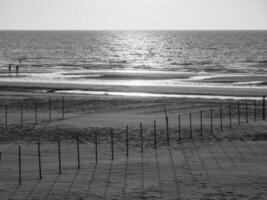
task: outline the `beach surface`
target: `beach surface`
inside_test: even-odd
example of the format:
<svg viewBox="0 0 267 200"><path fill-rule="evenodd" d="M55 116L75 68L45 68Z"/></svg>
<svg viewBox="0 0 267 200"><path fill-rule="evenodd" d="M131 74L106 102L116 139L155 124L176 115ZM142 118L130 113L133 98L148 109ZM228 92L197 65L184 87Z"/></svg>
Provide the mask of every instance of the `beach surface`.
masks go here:
<svg viewBox="0 0 267 200"><path fill-rule="evenodd" d="M0 112L0 142L1 159L0 166L0 199L235 199L267 199L267 184L266 133L267 123L262 119L264 115L262 97L264 89L207 88L139 87L97 86L58 84L36 84L1 82L0 101L2 112ZM108 94L114 92L142 92L160 94L212 95L227 96L229 98L210 98L162 97L115 95ZM22 184L18 185L18 148L20 144L22 153ZM63 90L105 91L107 94L58 93ZM39 181L37 142L41 144L42 179ZM61 141L62 174L58 175L58 140ZM95 163L95 134L97 134L98 154L98 164ZM77 135L79 139L80 169L78 169L77 144ZM111 155L111 129L113 129L113 161ZM156 133L157 145L155 149L154 119L156 123ZM127 141L126 129L127 125L129 155L126 157ZM180 115L180 129L181 141L179 141L178 115ZM168 117L168 133L167 135L166 116ZM140 130L142 125L142 138Z"/></svg>

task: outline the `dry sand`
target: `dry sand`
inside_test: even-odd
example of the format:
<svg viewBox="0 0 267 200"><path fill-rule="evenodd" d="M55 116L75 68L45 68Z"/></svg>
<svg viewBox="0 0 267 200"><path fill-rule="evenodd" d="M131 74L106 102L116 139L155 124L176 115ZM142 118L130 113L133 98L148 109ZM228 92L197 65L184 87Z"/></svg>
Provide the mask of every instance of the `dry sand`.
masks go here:
<svg viewBox="0 0 267 200"><path fill-rule="evenodd" d="M62 120L62 99L60 94L33 92L31 87L12 87L10 91L5 90L0 92L0 102L2 106L0 114L1 131L0 136L2 157L0 165L0 199L266 199L267 195L266 122L262 120L262 102L258 100L254 111L254 101L248 101L248 123L246 123L246 117L245 100L240 103L241 125L238 124L237 109L237 101L227 100L186 99L156 98L137 98L101 96L65 95L65 118ZM43 173L43 180L38 180L38 162L36 142L41 141L41 149ZM22 185L18 187L18 144L22 145ZM59 138L62 142L62 175L58 175L57 147L56 142ZM78 134L80 141L81 169L77 171L77 153L75 139ZM157 134L158 148L156 152L153 148L153 120L157 120ZM170 146L167 145L164 106L167 110L169 124ZM98 135L98 165L95 167L94 136L95 131ZM140 150L141 144L139 128L139 122L143 123L144 151L143 158ZM114 159L111 163L110 128L114 129ZM125 126L129 125L129 138L130 156L126 157L126 139ZM177 114L181 114L181 128L182 142L178 141L178 127ZM189 139L190 133L188 112L192 112L192 130L193 140ZM203 136L200 138L200 110L203 110ZM36 126L34 112L36 99L38 104L38 122ZM52 100L52 107L51 122L49 121L48 98ZM220 119L219 110L221 106L223 113L223 131L220 130ZM212 137L210 127L210 108L213 108L213 117ZM23 99L23 127L21 127L20 103ZM2 105L8 105L7 125L5 129L5 113ZM232 124L230 129L229 104L231 104L231 116ZM257 96L262 95L261 91L256 91ZM255 92L247 90L251 96ZM224 94L231 94L224 91Z"/></svg>

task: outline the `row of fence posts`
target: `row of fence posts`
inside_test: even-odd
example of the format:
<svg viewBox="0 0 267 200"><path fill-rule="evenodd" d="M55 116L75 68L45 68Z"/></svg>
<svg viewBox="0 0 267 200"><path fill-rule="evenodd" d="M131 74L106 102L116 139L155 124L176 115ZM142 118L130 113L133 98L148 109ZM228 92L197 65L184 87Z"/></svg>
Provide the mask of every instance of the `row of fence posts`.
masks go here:
<svg viewBox="0 0 267 200"><path fill-rule="evenodd" d="M34 124L37 125L38 123L38 102L39 101L35 100L34 107ZM20 102L20 127L23 128L24 117L23 116L24 112L23 102ZM52 101L50 98L48 101L48 121L51 122L52 120ZM4 125L5 123L5 128L8 128L8 105L5 105L4 108L4 116L5 120ZM65 99L66 98L62 97L62 108L61 106L62 114L61 119L64 120L65 118Z"/></svg>
<svg viewBox="0 0 267 200"><path fill-rule="evenodd" d="M48 120L50 123L52 120L52 101L53 100L49 99L48 104L48 109L49 113ZM166 122L167 140L168 145L169 143L169 135L168 118L166 110L166 108L164 108ZM23 104L21 101L20 106L20 126L22 129L23 125ZM5 115L5 128L8 128L8 107L6 104L4 107L5 111L4 113ZM38 103L36 99L35 104L35 114L34 118L35 120L35 124L38 124ZM65 119L65 100L63 96L62 98L62 115L61 119ZM248 123L248 103L246 99L245 104L245 109L246 123ZM232 124L231 107L231 103L229 106L229 125L231 129ZM238 123L240 126L240 103L238 100L237 104L238 114ZM262 103L263 109L263 115L262 117L264 121L265 119L265 95L263 98L263 105ZM258 120L257 119L256 110L256 100L254 100L254 121ZM220 107L220 118L222 121L222 111ZM211 115L212 115L213 110L211 108ZM201 114L201 121L202 119L202 112ZM190 121L190 127L191 127L191 119ZM190 128L190 133L191 133L192 129ZM212 127L211 129L211 136L212 134ZM212 121L212 117L211 117L211 121ZM191 134L190 134L190 138L191 138ZM191 115L191 113L188 114ZM192 118L190 117L189 117L190 119Z"/></svg>
<svg viewBox="0 0 267 200"><path fill-rule="evenodd" d="M62 175L61 152L61 145L60 140L57 141L58 147L58 173ZM141 121L139 129L140 133L140 148L143 159L144 148L143 133L143 125ZM114 131L113 129L110 130L111 160L114 160ZM42 179L41 153L40 143L37 143L38 149L38 157L39 175L39 179ZM19 157L18 161L19 169L19 185L23 184L22 183L21 156L21 147L19 144L19 153L18 151ZM98 139L96 131L95 134L94 140L95 146L95 164L98 165ZM168 117L165 109L166 131L166 141L169 146L170 143ZM157 147L157 124L155 119L153 124L154 146L153 144L155 150ZM77 168L80 169L80 153L79 138L78 135L76 139L77 151ZM129 157L129 138L128 127L127 125L124 131L126 135L126 156ZM189 138L193 140L192 127L192 114L190 111L189 116ZM178 115L178 140L180 141L182 140L181 133L181 115ZM213 109L210 109L210 135L213 135ZM200 136L203 136L203 109L200 112ZM229 104L229 127L232 128L232 108ZM223 130L222 112L222 108L220 106L219 110L220 122L220 130ZM238 124L240 125L240 103L238 100L237 105ZM265 98L263 96L262 119L265 120ZM247 100L245 103L245 109L246 123L248 123L248 113ZM254 100L254 120L257 121L256 114L256 103Z"/></svg>

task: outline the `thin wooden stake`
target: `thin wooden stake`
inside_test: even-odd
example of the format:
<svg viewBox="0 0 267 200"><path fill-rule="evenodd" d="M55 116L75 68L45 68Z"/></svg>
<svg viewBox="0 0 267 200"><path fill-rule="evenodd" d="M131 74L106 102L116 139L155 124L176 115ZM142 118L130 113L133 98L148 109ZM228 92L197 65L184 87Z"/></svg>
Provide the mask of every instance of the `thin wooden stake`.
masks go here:
<svg viewBox="0 0 267 200"><path fill-rule="evenodd" d="M245 103L245 109L246 119L246 123L248 123L248 103L246 98Z"/></svg>
<svg viewBox="0 0 267 200"><path fill-rule="evenodd" d="M238 125L240 125L240 102L238 100L237 104L237 108L238 110L237 109L238 115Z"/></svg>
<svg viewBox="0 0 267 200"><path fill-rule="evenodd" d="M156 120L154 120L154 149L158 148L157 147L157 136L156 133L157 135L156 130Z"/></svg>
<svg viewBox="0 0 267 200"><path fill-rule="evenodd" d="M170 144L169 139L169 129L168 120L168 116L166 116L166 134L167 144L169 145Z"/></svg>
<svg viewBox="0 0 267 200"><path fill-rule="evenodd" d="M200 136L203 136L203 129L202 131L203 127L203 112L201 109L200 114Z"/></svg>
<svg viewBox="0 0 267 200"><path fill-rule="evenodd" d="M219 111L220 109L220 128L222 132L223 130L223 125L222 112L222 108L220 107Z"/></svg>
<svg viewBox="0 0 267 200"><path fill-rule="evenodd" d="M35 100L35 124L39 123L38 122L37 115L37 111L38 107L37 100Z"/></svg>
<svg viewBox="0 0 267 200"><path fill-rule="evenodd" d="M140 124L140 131L141 145L141 153L143 156L143 132L142 128L143 130L142 125L142 121Z"/></svg>
<svg viewBox="0 0 267 200"><path fill-rule="evenodd" d="M40 143L37 143L38 147L38 158L39 172L39 178L41 181L42 177L42 173L41 160L41 154L40 147Z"/></svg>
<svg viewBox="0 0 267 200"><path fill-rule="evenodd" d="M231 108L231 104L229 104L229 127L232 128L232 115Z"/></svg>
<svg viewBox="0 0 267 200"><path fill-rule="evenodd" d="M59 167L58 165L59 174L62 174L61 165L61 151L60 140L58 140L58 161Z"/></svg>
<svg viewBox="0 0 267 200"><path fill-rule="evenodd" d="M178 140L181 141L181 124L180 121L181 123L180 116L181 115L178 115L178 133L179 135Z"/></svg>
<svg viewBox="0 0 267 200"><path fill-rule="evenodd" d="M51 99L49 97L49 122L53 121L52 120L51 111Z"/></svg>
<svg viewBox="0 0 267 200"><path fill-rule="evenodd" d="M63 95L62 100L62 119L64 119L65 115L65 100Z"/></svg>
<svg viewBox="0 0 267 200"><path fill-rule="evenodd" d="M21 170L22 172L21 167L21 147L19 144L19 158L18 162L19 168L19 185L23 184L22 183L22 178L21 173L22 175Z"/></svg>
<svg viewBox="0 0 267 200"><path fill-rule="evenodd" d="M111 136L110 134L111 138L111 160L115 159L114 158L114 153L113 140L113 130L112 128L110 132Z"/></svg>
<svg viewBox="0 0 267 200"><path fill-rule="evenodd" d="M257 106L256 104L256 100L254 100L254 121L257 121L257 114L256 110Z"/></svg>
<svg viewBox="0 0 267 200"><path fill-rule="evenodd" d="M21 119L21 128L23 128L23 102L20 103Z"/></svg>
<svg viewBox="0 0 267 200"><path fill-rule="evenodd" d="M213 135L213 109L211 109L210 112L210 135Z"/></svg>
<svg viewBox="0 0 267 200"><path fill-rule="evenodd" d="M95 131L95 163L97 166L98 162L98 145L97 138L97 134Z"/></svg>
<svg viewBox="0 0 267 200"><path fill-rule="evenodd" d="M7 105L5 105L5 128L8 128L8 124L7 115Z"/></svg>
<svg viewBox="0 0 267 200"><path fill-rule="evenodd" d="M192 133L192 122L191 111L189 114L189 131L190 135L189 138L192 139L193 138Z"/></svg>
<svg viewBox="0 0 267 200"><path fill-rule="evenodd" d="M263 96L262 107L262 119L265 120L265 96Z"/></svg>
<svg viewBox="0 0 267 200"><path fill-rule="evenodd" d="M77 141L77 160L78 164L77 162L78 166L78 169L80 169L80 154L79 141L79 137L78 135L76 139Z"/></svg>
<svg viewBox="0 0 267 200"><path fill-rule="evenodd" d="M128 134L128 124L126 127L126 155L128 158L129 154L129 148L128 139L129 141Z"/></svg>

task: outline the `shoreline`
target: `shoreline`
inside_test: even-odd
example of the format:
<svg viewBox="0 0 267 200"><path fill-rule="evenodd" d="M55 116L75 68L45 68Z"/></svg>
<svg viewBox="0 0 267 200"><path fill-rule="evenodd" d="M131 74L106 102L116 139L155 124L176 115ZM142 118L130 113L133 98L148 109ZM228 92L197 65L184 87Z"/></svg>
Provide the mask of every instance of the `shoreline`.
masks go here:
<svg viewBox="0 0 267 200"><path fill-rule="evenodd" d="M114 92L121 93L146 93L151 94L174 95L198 95L221 96L247 97L259 97L264 96L267 92L267 88L261 88L239 87L206 87L198 86L200 87L188 86L128 86L106 85L92 85L82 84L54 83L32 82L16 82L0 81L0 88L2 92L9 91L31 92L36 93L55 93L62 90L65 91L78 90L86 92L103 92L110 93Z"/></svg>

